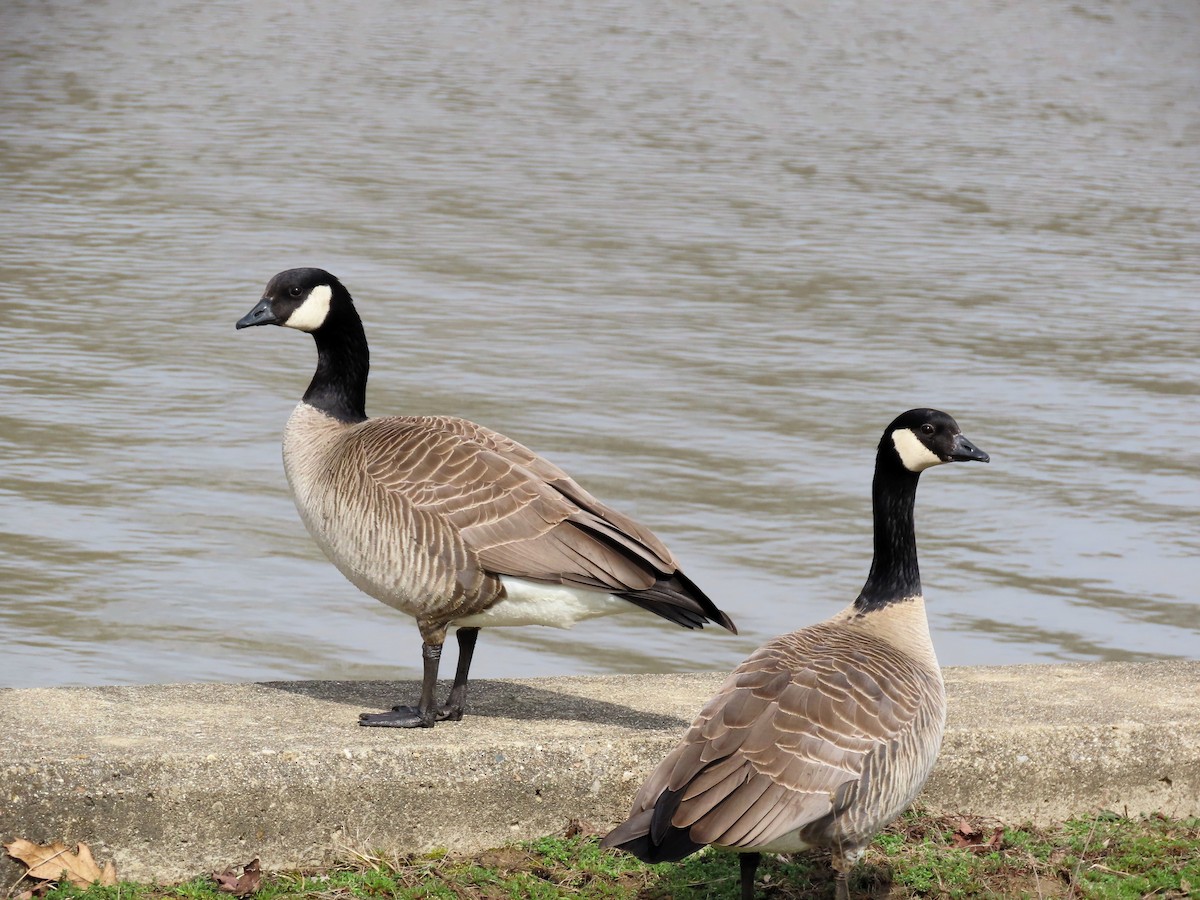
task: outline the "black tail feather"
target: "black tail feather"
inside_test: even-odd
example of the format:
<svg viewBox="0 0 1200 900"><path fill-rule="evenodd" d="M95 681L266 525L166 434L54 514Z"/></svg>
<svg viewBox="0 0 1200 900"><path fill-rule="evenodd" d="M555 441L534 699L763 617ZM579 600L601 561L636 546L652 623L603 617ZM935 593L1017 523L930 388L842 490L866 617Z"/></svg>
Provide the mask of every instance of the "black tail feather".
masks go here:
<svg viewBox="0 0 1200 900"><path fill-rule="evenodd" d="M657 822L664 798L660 797L657 807L637 813L602 839L601 846L621 849L648 863L675 862L691 854L705 846L690 840L688 829L677 828L668 824L664 828ZM660 839L656 839L652 832L661 832ZM674 798L674 806L678 806L678 799Z"/></svg>
<svg viewBox="0 0 1200 900"><path fill-rule="evenodd" d="M709 620L701 614L651 598L643 597L636 593L617 595L637 606L683 627L691 629L701 628Z"/></svg>
<svg viewBox="0 0 1200 900"><path fill-rule="evenodd" d="M715 622L736 635L737 630L731 618L717 607L705 593L679 570L672 574L658 579L655 584L643 590L623 592L617 595L653 613L687 628L702 628L706 622Z"/></svg>
<svg viewBox="0 0 1200 900"><path fill-rule="evenodd" d="M679 569L667 575L644 554L633 554L627 540L618 540L610 531L585 522L575 521L574 525L590 534L594 538L617 551L655 577L655 583L644 589L614 593L640 607L687 628L702 628L706 622L715 622L736 635L737 629L730 617L718 608L698 586Z"/></svg>

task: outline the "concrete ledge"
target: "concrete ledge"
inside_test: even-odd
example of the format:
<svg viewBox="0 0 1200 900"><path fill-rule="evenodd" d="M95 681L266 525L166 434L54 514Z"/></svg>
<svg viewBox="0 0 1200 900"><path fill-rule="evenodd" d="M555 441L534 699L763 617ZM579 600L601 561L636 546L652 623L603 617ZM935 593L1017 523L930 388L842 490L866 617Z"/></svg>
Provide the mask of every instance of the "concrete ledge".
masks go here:
<svg viewBox="0 0 1200 900"><path fill-rule="evenodd" d="M634 791L723 678L723 674L593 677L475 683L467 719L420 732L359 728L355 715L416 696L414 683L322 682L0 690L0 839L88 841L99 859L114 858L123 877L172 881L259 856L268 870L320 865L345 854L347 848L472 851L562 830L573 817L603 828L623 818ZM950 721L940 761L921 801L934 809L977 813L1014 821L1048 821L1101 809L1200 816L1200 662L1176 662L948 669ZM0 884L11 884L23 870L6 856L0 862Z"/></svg>

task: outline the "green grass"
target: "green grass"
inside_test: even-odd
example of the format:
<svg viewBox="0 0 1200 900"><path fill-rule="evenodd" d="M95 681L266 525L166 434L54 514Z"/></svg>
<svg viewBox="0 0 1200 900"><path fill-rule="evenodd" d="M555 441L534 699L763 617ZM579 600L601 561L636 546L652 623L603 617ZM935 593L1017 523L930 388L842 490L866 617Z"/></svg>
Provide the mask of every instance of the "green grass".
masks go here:
<svg viewBox="0 0 1200 900"><path fill-rule="evenodd" d="M1110 814L1078 819L1053 828L1005 827L997 845L987 845L998 824L974 819L963 830L959 819L939 819L911 812L878 837L851 878L853 896L899 900L914 898L1084 898L1088 900L1173 900L1200 896L1200 819L1126 818ZM738 897L738 862L732 853L704 852L677 864L647 866L626 855L600 849L594 834L547 838L469 856L441 855L399 858L367 854L354 864L317 872L276 874L266 877L253 900L508 900L563 898L602 898L616 900L701 900ZM759 871L758 896L775 900L833 897L833 885L826 858L798 856L791 859L765 857ZM130 884L88 888L56 887L43 894L49 900L230 900L205 876L177 886ZM980 845L964 848L956 831L981 833Z"/></svg>

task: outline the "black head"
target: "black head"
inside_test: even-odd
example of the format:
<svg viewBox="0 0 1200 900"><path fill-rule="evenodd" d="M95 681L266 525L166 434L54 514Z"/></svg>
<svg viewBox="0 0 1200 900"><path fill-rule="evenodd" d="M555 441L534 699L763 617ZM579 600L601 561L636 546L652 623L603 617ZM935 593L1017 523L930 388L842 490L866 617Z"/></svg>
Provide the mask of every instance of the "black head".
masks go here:
<svg viewBox="0 0 1200 900"><path fill-rule="evenodd" d="M989 462L988 454L977 448L962 433L954 419L946 413L927 408L909 410L898 417L887 427L879 445L880 457L891 456L910 472L918 473L927 468L949 462L973 460L983 462Z"/></svg>
<svg viewBox="0 0 1200 900"><path fill-rule="evenodd" d="M310 333L318 331L332 318L338 318L338 313L353 305L349 294L333 275L319 268L296 268L280 272L270 280L261 299L247 314L237 321L236 328L240 329L252 326L274 324L293 328Z"/></svg>

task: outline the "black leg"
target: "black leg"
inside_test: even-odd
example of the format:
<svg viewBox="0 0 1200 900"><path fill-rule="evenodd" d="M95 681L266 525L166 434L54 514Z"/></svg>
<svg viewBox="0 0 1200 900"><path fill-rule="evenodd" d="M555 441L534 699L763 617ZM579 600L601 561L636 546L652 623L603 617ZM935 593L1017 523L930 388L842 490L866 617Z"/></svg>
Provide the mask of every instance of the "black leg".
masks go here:
<svg viewBox="0 0 1200 900"><path fill-rule="evenodd" d="M838 846L834 848L831 858L831 865L835 872L835 900L850 900L848 876L854 866L864 853L865 846L851 847Z"/></svg>
<svg viewBox="0 0 1200 900"><path fill-rule="evenodd" d="M411 728L416 727L432 727L435 723L437 715L434 699L441 654L443 645L423 642L422 646L423 668L423 682L420 702L418 707L406 706L394 706L390 712L377 714L363 713L359 715L359 724L363 726Z"/></svg>
<svg viewBox="0 0 1200 900"><path fill-rule="evenodd" d="M742 900L753 900L755 892L754 887L755 877L762 855L758 853L740 853L741 896Z"/></svg>
<svg viewBox="0 0 1200 900"><path fill-rule="evenodd" d="M439 711L438 720L459 721L463 716L467 694L468 676L479 631L477 627L459 627L456 632L459 649L458 662L454 681L447 702Z"/></svg>

